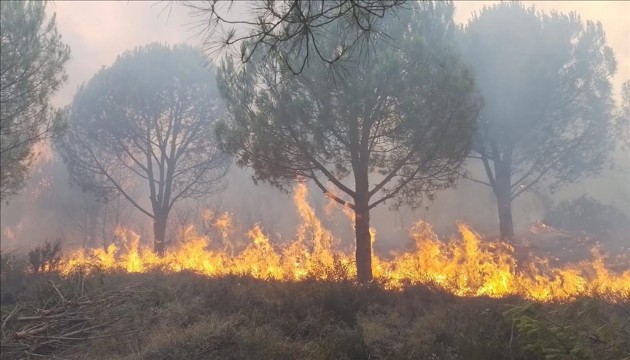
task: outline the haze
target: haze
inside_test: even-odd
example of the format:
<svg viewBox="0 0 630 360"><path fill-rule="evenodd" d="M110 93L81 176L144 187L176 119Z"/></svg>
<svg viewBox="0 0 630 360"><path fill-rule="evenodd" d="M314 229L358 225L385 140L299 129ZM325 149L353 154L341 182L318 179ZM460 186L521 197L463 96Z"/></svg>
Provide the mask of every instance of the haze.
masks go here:
<svg viewBox="0 0 630 360"><path fill-rule="evenodd" d="M88 80L102 67L111 65L119 55L128 50L154 42L173 44L184 42L193 45L200 43L194 21L183 7L174 6L170 9L152 2L58 1L48 5L48 12L56 12L58 29L64 40L72 49L72 56L67 68L69 79L55 97L53 105L60 107L70 104L79 85ZM462 179L457 191L449 190L438 194L437 200L427 209L423 208L415 211L388 212L386 206L374 215L376 228L384 244L402 243L408 227L417 219L428 219L439 229L447 233L453 231L457 220L471 221L478 230L491 232L496 225L491 192ZM289 196L264 185L254 186L250 180L248 172L234 167L228 177L229 186L225 192L203 204L220 211L230 211L248 225L258 222L279 233L290 235L296 221L296 216ZM616 100L620 100L621 83L630 78L630 1L607 1L599 2L561 1L539 2L525 1L525 5L535 4L537 9L547 12L554 10L563 12L576 11L583 19L601 21L618 63L618 70L613 80ZM39 207L18 195L2 208L2 248L24 248L54 237L70 236L65 223L59 223L59 214L54 214L55 208ZM617 168L559 192L556 200L566 199L588 193L605 203L613 205L630 215L630 180L627 167L623 167L623 162L630 163L628 151L615 154ZM519 226L524 228L541 217L544 209L536 198L527 198L519 202L515 211L520 219ZM484 1L456 2L456 20L464 24L476 10L496 2ZM77 206L67 199L67 195L77 191L67 189L67 184L53 184L48 190L57 193L56 199L65 201L64 206L72 208L69 212L76 212ZM332 221L344 237L352 237L350 224ZM22 193L29 194L35 193L42 184L31 181ZM322 208L327 202L318 194L310 196L316 207ZM14 235L7 236L7 226L13 235L18 230L27 238L19 242L13 241ZM48 148L43 148L41 162L48 162L51 158ZM42 178L35 168L33 178ZM34 224L47 224L43 228L34 228ZM479 208L488 208L487 214L479 212ZM132 210L128 215L136 220ZM139 222L148 221L137 216Z"/></svg>

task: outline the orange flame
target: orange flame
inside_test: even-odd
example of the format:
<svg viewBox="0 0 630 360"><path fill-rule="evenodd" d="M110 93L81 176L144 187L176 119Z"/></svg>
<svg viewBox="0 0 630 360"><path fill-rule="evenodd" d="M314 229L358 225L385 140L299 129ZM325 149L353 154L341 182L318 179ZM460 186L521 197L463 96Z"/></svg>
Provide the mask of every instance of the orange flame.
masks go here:
<svg viewBox="0 0 630 360"><path fill-rule="evenodd" d="M480 241L481 237L465 224L458 225L461 238L453 238L446 242L440 241L430 225L419 221L409 232L415 246L411 251L397 255L389 260L373 255L374 280L389 289L401 289L408 285L421 284L433 284L459 296L478 296L501 297L514 295L541 301L571 300L579 296L600 295L613 300L630 299L630 269L619 274L607 268L605 255L599 250L593 250L593 260L566 265L560 268L551 267L545 259L535 259L523 264L517 263L513 247L507 243ZM186 238L176 247L168 250L164 257L158 257L149 249L140 245L140 237L131 231L120 228L116 230L119 245L111 245L106 249L79 250L67 255L62 262L61 273L67 275L80 268L86 270L141 272L156 270L167 272L192 271L212 277L231 275L247 275L255 278L285 281L298 281L310 278L332 281L354 279L356 271L352 252L337 250L337 241L329 231L324 228L307 200L306 186L299 185L295 191L294 200L301 219L294 242L284 245L273 244L258 224L246 233L250 240L244 249L233 254L224 249L215 251L209 247L212 239L199 235L191 226L185 233ZM231 218L227 213L216 218L214 223L224 238L230 232ZM207 220L214 217L208 213Z"/></svg>

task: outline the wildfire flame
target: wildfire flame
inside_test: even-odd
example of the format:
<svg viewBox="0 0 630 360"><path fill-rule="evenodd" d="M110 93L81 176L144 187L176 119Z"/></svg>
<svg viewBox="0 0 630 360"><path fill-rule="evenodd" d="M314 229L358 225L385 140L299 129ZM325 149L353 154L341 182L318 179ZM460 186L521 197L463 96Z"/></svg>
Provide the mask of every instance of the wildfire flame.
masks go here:
<svg viewBox="0 0 630 360"><path fill-rule="evenodd" d="M415 247L388 260L373 254L373 269L375 281L389 289L401 289L408 285L421 284L436 285L458 296L478 296L501 297L514 295L540 301L557 301L570 300L580 296L600 295L613 300L630 299L630 270L619 273L607 268L605 255L597 249L593 249L593 259L553 268L547 260L535 258L525 263L517 263L513 246L506 243L483 241L468 225L459 224L460 238L453 238L446 242L440 241L430 225L419 221L409 232ZM155 270L167 272L191 271L213 277L229 275L245 275L261 279L287 281L298 281L310 278L334 281L352 279L356 276L353 252L338 250L338 241L322 224L307 200L306 186L298 186L294 195L294 200L301 219L294 242L284 245L272 244L259 225L246 232L250 242L242 251L235 252L230 249L214 249L210 239L196 233L194 227L188 227L181 243L160 257L140 244L140 237L132 231L120 228L115 231L120 245L111 244L107 249L84 249L75 251L64 257L61 266L61 274L68 275L80 269L110 271L145 272ZM227 213L213 220L224 238L232 222Z"/></svg>

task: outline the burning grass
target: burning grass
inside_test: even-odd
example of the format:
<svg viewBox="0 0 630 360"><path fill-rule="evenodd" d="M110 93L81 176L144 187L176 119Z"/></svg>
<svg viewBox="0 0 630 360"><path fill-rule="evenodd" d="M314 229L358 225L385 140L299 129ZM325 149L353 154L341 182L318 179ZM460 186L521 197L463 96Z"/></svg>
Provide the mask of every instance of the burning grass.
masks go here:
<svg viewBox="0 0 630 360"><path fill-rule="evenodd" d="M614 271L607 266L606 257L601 249L593 248L591 259L571 264L552 266L547 259L534 257L518 260L513 246L507 243L484 240L467 225L459 224L460 236L444 241L439 239L429 224L420 221L409 232L414 245L410 251L398 254L388 260L373 254L373 270L376 283L387 289L400 290L409 285L433 284L457 296L487 296L496 298L516 296L539 301L567 301L582 296L605 296L614 301L630 298L630 270ZM295 240L285 245L273 244L260 227L256 226L247 232L248 244L237 251L232 248L219 248L213 245L212 239L198 235L191 226L179 245L169 249L164 257L158 257L148 248L141 245L140 237L128 229L117 229L119 242L104 249L79 250L66 255L60 265L61 273L68 275L78 271L122 271L140 273L159 270L168 273L190 271L212 277L235 276L249 276L257 279L293 282L314 279L325 281L346 281L356 278L353 251L338 250L338 242L322 224L307 201L306 187L297 187L294 199L302 221L297 230ZM218 218L216 223L223 237L227 236L226 226L232 222L223 216ZM222 239L222 243L236 243L228 239Z"/></svg>
<svg viewBox="0 0 630 360"><path fill-rule="evenodd" d="M159 272L132 274L124 272L110 272L65 278L54 274L27 275L18 291L2 286L2 292L15 291L14 301L2 303L2 359L44 358L93 359L367 359L625 359L630 353L630 302L612 303L600 298L579 298L567 303L536 303L517 298L457 297L439 288L424 285L410 286L400 291L385 290L380 286L359 286L352 282L309 280L299 282L265 281L248 277L231 276L212 278L189 272L166 274ZM31 330L48 326L48 331L36 332Z"/></svg>

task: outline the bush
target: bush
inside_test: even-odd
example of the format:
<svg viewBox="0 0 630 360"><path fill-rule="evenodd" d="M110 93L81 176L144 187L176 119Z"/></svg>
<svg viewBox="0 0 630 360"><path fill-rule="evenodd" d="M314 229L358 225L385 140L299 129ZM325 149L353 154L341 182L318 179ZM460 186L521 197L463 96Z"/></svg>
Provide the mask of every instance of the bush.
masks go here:
<svg viewBox="0 0 630 360"><path fill-rule="evenodd" d="M583 195L576 199L562 202L552 209L546 211L544 215L543 222L548 225L560 229L577 232L582 232L595 237L599 240L622 240L630 234L630 219L625 213L613 206L605 204L600 201L586 195Z"/></svg>
<svg viewBox="0 0 630 360"><path fill-rule="evenodd" d="M540 358L548 360L562 360L567 359L596 360L630 359L630 328L628 312L623 305L613 305L591 299L581 299L575 302L565 305L531 303L520 306L510 306L505 313L506 318L511 319L516 329L517 340L521 345L522 351L530 358Z"/></svg>
<svg viewBox="0 0 630 360"><path fill-rule="evenodd" d="M61 260L61 241L58 240L53 243L46 240L44 244L31 249L28 253L28 259L31 270L36 273L43 272L48 272L55 271Z"/></svg>
<svg viewBox="0 0 630 360"><path fill-rule="evenodd" d="M0 302L3 304L13 304L18 300L19 294L24 287L27 279L26 275L27 265L23 256L13 253L0 252L0 281L2 285L0 288Z"/></svg>
<svg viewBox="0 0 630 360"><path fill-rule="evenodd" d="M11 273L20 272L24 272L24 264L20 261L16 255L12 253L8 253L0 251L0 279L5 280Z"/></svg>

